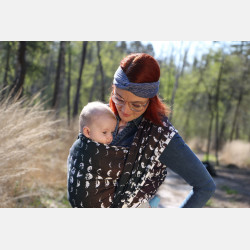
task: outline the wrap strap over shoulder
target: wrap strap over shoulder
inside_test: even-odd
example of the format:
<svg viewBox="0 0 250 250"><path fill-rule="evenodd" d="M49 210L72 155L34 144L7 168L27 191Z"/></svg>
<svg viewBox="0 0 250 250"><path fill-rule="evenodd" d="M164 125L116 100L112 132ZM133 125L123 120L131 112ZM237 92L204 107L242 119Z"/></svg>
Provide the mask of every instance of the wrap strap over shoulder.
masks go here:
<svg viewBox="0 0 250 250"><path fill-rule="evenodd" d="M170 123L166 117L163 123L163 126L157 126L144 118L143 119L140 124L131 146L127 157L125 163L114 198L113 203L111 207L137 207L141 204L147 201L154 196L157 190L166 178L167 173L166 168L167 166L162 164L159 160L161 154L175 134L178 132Z"/></svg>

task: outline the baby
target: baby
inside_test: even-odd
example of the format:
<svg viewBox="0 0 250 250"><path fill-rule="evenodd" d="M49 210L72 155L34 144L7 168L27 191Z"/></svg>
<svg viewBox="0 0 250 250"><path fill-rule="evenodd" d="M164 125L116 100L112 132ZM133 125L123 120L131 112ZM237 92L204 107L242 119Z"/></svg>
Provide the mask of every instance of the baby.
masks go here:
<svg viewBox="0 0 250 250"><path fill-rule="evenodd" d="M108 106L100 102L91 102L86 105L81 112L79 119L80 127L80 133L94 141L105 144L109 144L112 142L113 138L112 134L115 130L116 124L117 123L116 118L114 114Z"/></svg>
<svg viewBox="0 0 250 250"><path fill-rule="evenodd" d="M117 123L115 115L108 106L100 102L93 102L86 105L81 112L79 119L79 124L80 132L78 138L71 147L68 159L68 198L72 207L110 207L114 198L115 191L118 184L118 180L123 170L125 160L128 152L126 148L122 147L109 146L108 144L112 142L113 138L112 134L115 130L116 124Z"/></svg>

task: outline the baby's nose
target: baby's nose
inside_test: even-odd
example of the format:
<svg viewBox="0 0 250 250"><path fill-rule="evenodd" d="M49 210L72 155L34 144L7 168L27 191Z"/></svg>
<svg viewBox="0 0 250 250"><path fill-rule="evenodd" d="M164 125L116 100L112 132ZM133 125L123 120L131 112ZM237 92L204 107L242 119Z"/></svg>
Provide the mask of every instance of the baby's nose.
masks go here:
<svg viewBox="0 0 250 250"><path fill-rule="evenodd" d="M111 135L108 139L107 144L110 144L112 142L113 138Z"/></svg>

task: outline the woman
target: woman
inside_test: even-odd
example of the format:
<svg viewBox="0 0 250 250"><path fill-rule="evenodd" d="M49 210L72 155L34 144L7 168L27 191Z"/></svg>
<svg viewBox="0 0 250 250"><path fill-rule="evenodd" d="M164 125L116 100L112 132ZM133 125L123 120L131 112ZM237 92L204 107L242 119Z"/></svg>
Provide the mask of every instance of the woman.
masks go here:
<svg viewBox="0 0 250 250"><path fill-rule="evenodd" d="M193 187L192 191L180 206L184 208L199 207L203 207L215 191L215 183L204 166L196 156L185 143L178 133L167 120L167 116L169 113L169 108L161 101L157 95L159 89L160 67L156 60L150 55L142 53L137 53L129 55L122 60L119 67L114 76L113 89L110 99L110 107L117 116L117 125L114 134L113 141L111 145L129 147L130 149L138 130L139 126L142 121L150 121L155 125L162 129L162 125L167 123L166 127L171 129L173 136L169 136L160 154L156 159L161 166L166 166L183 178L187 183ZM157 207L159 199L155 196L150 202L151 207Z"/></svg>

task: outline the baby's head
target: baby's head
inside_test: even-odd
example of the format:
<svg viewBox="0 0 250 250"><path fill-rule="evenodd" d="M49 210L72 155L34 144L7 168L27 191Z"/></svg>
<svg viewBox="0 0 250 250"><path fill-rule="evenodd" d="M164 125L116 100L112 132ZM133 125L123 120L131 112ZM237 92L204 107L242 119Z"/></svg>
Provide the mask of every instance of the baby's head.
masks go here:
<svg viewBox="0 0 250 250"><path fill-rule="evenodd" d="M82 133L88 138L92 139L92 140L100 143L107 144L111 143L113 139L112 133L115 131L116 123L116 118L114 114L111 110L106 104L97 101L95 102L91 102L89 103L83 108L79 117L79 124L80 132Z"/></svg>

